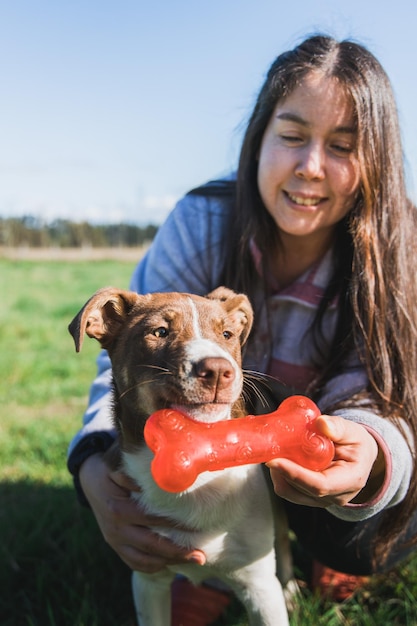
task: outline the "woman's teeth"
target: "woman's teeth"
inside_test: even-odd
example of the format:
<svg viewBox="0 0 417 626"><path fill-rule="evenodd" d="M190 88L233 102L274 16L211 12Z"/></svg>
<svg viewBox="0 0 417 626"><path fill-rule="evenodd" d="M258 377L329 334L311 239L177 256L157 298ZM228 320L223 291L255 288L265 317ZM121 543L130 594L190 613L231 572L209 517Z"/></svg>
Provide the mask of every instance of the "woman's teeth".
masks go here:
<svg viewBox="0 0 417 626"><path fill-rule="evenodd" d="M296 204L303 206L314 206L318 205L321 199L317 197L318 198L308 198L295 196L291 194L287 193L290 200Z"/></svg>

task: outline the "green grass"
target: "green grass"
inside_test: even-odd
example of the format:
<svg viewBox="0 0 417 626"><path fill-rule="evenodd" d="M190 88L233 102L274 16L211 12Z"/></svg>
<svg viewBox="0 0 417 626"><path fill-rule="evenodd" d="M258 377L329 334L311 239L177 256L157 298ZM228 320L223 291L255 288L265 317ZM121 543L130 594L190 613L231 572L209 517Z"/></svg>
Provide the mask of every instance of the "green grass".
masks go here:
<svg viewBox="0 0 417 626"><path fill-rule="evenodd" d="M81 355L76 355L67 325L86 299L97 289L106 285L127 287L132 269L131 263L110 261L50 262L8 261L0 258L0 289L3 297L0 307L0 384L1 409L0 432L0 622L1 626L133 626L134 622L130 590L130 573L103 541L90 511L77 503L69 474L66 469L66 451L68 443L79 424L86 404L89 385L95 373L95 361L98 351L96 342L86 342ZM291 618L291 626L327 626L350 625L355 626L394 625L409 626L417 624L417 556L389 575L374 581L353 599L341 605L321 602L305 589ZM247 626L247 621L237 602L222 622L223 626Z"/></svg>

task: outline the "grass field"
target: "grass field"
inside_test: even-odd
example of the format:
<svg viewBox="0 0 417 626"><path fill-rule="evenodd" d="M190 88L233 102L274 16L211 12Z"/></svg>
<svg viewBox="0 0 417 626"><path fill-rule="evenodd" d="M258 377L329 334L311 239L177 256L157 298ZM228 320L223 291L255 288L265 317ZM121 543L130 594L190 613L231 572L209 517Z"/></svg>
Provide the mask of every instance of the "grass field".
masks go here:
<svg viewBox="0 0 417 626"><path fill-rule="evenodd" d="M0 285L3 296L0 311L0 385L1 409L0 432L0 518L1 537L0 558L0 626L134 626L130 593L129 572L102 540L91 513L78 505L66 467L67 444L78 426L86 404L89 385L95 373L96 342L86 342L82 354L76 355L66 326L84 302L96 289L106 285L127 286L133 266L132 261L37 261L0 259ZM344 604L321 603L306 590L291 618L292 626L343 625L362 626L395 624L406 626L417 624L417 557L388 576L372 581L369 587ZM246 619L237 603L223 622L223 626L246 626Z"/></svg>

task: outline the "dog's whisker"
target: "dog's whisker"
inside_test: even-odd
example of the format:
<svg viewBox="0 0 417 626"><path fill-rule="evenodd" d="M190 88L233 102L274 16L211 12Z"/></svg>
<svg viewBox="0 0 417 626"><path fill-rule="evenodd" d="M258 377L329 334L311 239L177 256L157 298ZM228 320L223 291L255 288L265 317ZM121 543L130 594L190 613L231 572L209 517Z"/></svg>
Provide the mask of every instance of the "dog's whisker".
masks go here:
<svg viewBox="0 0 417 626"><path fill-rule="evenodd" d="M248 390L243 390L242 395L245 402L250 404L253 400L254 394L256 397L259 401L262 407L268 407L269 405L267 399L258 389L254 388L253 393L246 391Z"/></svg>
<svg viewBox="0 0 417 626"><path fill-rule="evenodd" d="M261 404L261 406L266 407L270 406L271 398L271 394L274 395L274 387L280 382L270 375L250 370L244 370L243 388L242 395L246 402L250 402L255 397Z"/></svg>
<svg viewBox="0 0 417 626"><path fill-rule="evenodd" d="M151 369L155 369L159 370L164 373L172 374L172 373L168 368L156 365L146 364L140 364L140 367Z"/></svg>
<svg viewBox="0 0 417 626"><path fill-rule="evenodd" d="M278 379L268 374L254 370L245 369L243 372L245 378L256 380L258 382L265 385L265 386L269 386L269 381L275 383L280 382Z"/></svg>
<svg viewBox="0 0 417 626"><path fill-rule="evenodd" d="M244 380L242 394L245 401L249 401L253 395L261 402L262 406L267 406L267 398L265 394L264 394L256 383L248 378Z"/></svg>
<svg viewBox="0 0 417 626"><path fill-rule="evenodd" d="M121 392L119 394L119 399L123 398L125 395L142 386L146 385L150 385L155 382L159 379L155 377L155 378L137 382L133 385L125 389ZM159 377L163 376L161 375L168 376L172 375L172 373L168 370L163 370L164 369L162 368L157 368L155 369L160 369L162 370L159 374Z"/></svg>

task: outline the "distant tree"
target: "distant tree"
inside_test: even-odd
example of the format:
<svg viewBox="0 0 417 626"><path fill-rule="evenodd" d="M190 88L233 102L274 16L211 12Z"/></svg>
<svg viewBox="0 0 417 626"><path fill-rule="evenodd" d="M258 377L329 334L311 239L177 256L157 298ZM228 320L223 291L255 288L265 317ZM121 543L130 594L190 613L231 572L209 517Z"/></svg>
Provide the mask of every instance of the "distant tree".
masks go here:
<svg viewBox="0 0 417 626"><path fill-rule="evenodd" d="M30 215L19 218L0 218L0 245L14 247L99 247L132 247L139 246L151 241L159 228L153 224L143 227L128 223L92 225L88 221L78 222L73 222L69 220L57 219L49 223Z"/></svg>

